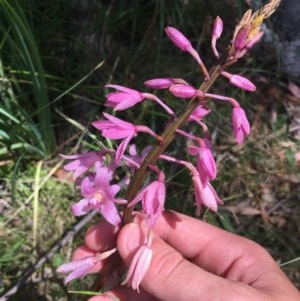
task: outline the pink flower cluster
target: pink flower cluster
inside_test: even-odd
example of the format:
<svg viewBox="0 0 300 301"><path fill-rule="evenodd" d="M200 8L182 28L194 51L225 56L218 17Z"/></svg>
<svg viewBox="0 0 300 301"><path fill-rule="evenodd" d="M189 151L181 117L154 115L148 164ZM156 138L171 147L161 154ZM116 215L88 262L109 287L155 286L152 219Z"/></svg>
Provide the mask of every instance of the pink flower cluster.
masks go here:
<svg viewBox="0 0 300 301"><path fill-rule="evenodd" d="M126 164L132 176L135 173L151 150L151 145L143 150L139 157L132 139L141 133L148 134L153 137L160 143L164 142L162 138L145 125L138 125L118 118L108 113L103 113L104 119L92 122L92 126L97 129L104 138L121 141L116 150L106 149L75 155L62 155L62 157L71 161L65 166L66 170L74 172L74 178L76 185L80 186L82 199L70 207L75 216L80 216L92 210L97 210L110 224L118 226L122 220L118 205L133 207L140 202L142 209L142 215L146 221L149 229L153 228L164 210L166 192L165 177L164 172L155 165L148 165L148 170L154 175L155 179L140 190L133 200L126 200L118 195L122 195L122 189L126 190L131 177L125 178L118 182L114 176L119 166ZM243 140L250 132L250 127L244 110L235 99L225 96L206 93L192 86L183 79L169 77L151 79L143 83L147 88L156 89L167 89L174 96L181 99L199 98L199 106L187 117L186 122L196 122L201 128L203 132L203 137L197 137L181 129L177 129L177 134L182 135L190 141L186 152L196 159L194 163L163 154L158 159L183 165L190 171L195 194L197 213L200 214L202 204L213 211L217 211L218 205L223 203L210 183L217 177L217 169L208 128L203 120L211 111L206 105L209 98L229 102L233 106L232 115L233 134L238 144L242 144ZM115 112L130 108L146 100L151 100L162 107L172 120L177 118L176 114L160 99L154 94L139 91L119 85L109 84L104 87L115 90L106 95L105 106L112 108ZM151 261L151 241L149 238L137 252L134 258L127 277L123 283L129 283L135 289L139 290L139 285ZM205 81L208 81L210 76L199 55L190 42L181 32L172 27L167 27L165 31L172 42L180 49L188 53L194 58L204 74ZM99 255L79 261L75 261L61 266L57 272L72 273L67 277L66 282L84 275L99 261L112 253L108 252L104 255ZM255 91L255 86L249 80L241 76L223 71L219 74L228 79L230 83L239 88L248 91ZM214 55L219 59L219 54L216 47L216 42L221 35L223 27L222 20L218 16L214 23L212 38L212 47ZM240 43L242 33L238 33L236 39L235 46L238 50Z"/></svg>

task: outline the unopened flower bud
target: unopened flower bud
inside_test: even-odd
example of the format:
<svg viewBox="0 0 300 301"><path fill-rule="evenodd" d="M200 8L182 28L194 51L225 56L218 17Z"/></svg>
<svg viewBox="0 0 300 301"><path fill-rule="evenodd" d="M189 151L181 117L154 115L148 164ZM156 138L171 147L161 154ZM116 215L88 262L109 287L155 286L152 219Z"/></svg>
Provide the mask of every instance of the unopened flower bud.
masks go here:
<svg viewBox="0 0 300 301"><path fill-rule="evenodd" d="M179 48L183 51L188 51L188 50L191 46L191 42L178 30L175 28L168 26L165 30L168 36L173 43Z"/></svg>
<svg viewBox="0 0 300 301"><path fill-rule="evenodd" d="M250 24L246 24L240 28L234 40L234 48L239 51L241 51L245 48L246 42L247 40L251 29Z"/></svg>
<svg viewBox="0 0 300 301"><path fill-rule="evenodd" d="M245 47L248 51L250 49L256 44L260 41L264 33L263 31L260 31L254 35L253 38L252 38L248 41L247 42L245 46Z"/></svg>
<svg viewBox="0 0 300 301"><path fill-rule="evenodd" d="M219 58L219 54L216 47L216 43L218 38L220 37L223 30L223 22L222 20L218 15L214 21L212 35L211 46L213 51L216 58Z"/></svg>
<svg viewBox="0 0 300 301"><path fill-rule="evenodd" d="M217 38L215 39L219 39L222 33L223 29L223 22L222 20L218 15L215 20L214 20L212 36L215 37Z"/></svg>
<svg viewBox="0 0 300 301"><path fill-rule="evenodd" d="M229 79L230 83L239 88L247 91L251 91L251 92L256 90L256 87L251 81L244 77L239 75L233 74L231 74L225 71L224 71L220 74L222 75Z"/></svg>
<svg viewBox="0 0 300 301"><path fill-rule="evenodd" d="M150 88L155 89L167 89L172 85L174 84L171 78L155 78L157 79L152 79L144 82L144 85Z"/></svg>
<svg viewBox="0 0 300 301"><path fill-rule="evenodd" d="M195 96L202 96L203 94L201 91L197 90L191 86L189 85L179 84L175 84L170 87L169 90L174 96L181 98L191 98Z"/></svg>
<svg viewBox="0 0 300 301"><path fill-rule="evenodd" d="M144 85L150 88L155 89L166 89L170 88L173 84L187 84L183 79L177 78L154 78L156 79L151 79L145 82L144 81Z"/></svg>
<svg viewBox="0 0 300 301"><path fill-rule="evenodd" d="M180 31L175 28L168 26L165 30L168 36L175 45L183 51L187 52L196 60L200 67L204 75L206 80L208 80L209 76L209 75L199 55L195 49L193 47L191 43Z"/></svg>
<svg viewBox="0 0 300 301"><path fill-rule="evenodd" d="M232 75L232 77L230 79L230 83L236 86L241 89L248 91L254 91L256 90L256 86L249 80L248 79L238 75Z"/></svg>

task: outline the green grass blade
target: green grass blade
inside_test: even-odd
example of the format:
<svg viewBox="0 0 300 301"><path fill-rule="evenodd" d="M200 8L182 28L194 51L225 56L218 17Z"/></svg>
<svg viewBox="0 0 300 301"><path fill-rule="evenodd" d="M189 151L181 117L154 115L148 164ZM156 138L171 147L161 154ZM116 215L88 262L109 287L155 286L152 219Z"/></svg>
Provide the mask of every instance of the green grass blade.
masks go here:
<svg viewBox="0 0 300 301"><path fill-rule="evenodd" d="M7 0L2 0L0 3L0 16L3 21L0 27L0 32L5 33L10 29L10 31L6 42L2 47L8 47L13 54L11 63L16 63L15 67L20 70L24 69L29 71L30 79L32 83L34 100L37 108L37 115L39 123L39 128L44 146L44 150L46 154L50 154L54 150L55 144L55 139L54 132L52 127L51 112L49 105L49 100L43 68L37 45L29 25L20 5L17 0L5 1Z"/></svg>

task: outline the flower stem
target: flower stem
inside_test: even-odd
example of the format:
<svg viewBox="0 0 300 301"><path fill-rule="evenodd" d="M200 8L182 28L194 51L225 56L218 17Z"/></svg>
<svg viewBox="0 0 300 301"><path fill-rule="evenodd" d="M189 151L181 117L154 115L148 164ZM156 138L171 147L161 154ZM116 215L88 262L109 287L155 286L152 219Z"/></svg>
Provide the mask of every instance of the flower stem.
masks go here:
<svg viewBox="0 0 300 301"><path fill-rule="evenodd" d="M154 165L159 158L159 157L166 149L175 137L176 135L176 130L182 127L185 123L191 114L201 103L205 97L195 96L197 97L192 98L182 111L177 118L173 119L171 122L161 135L162 141L157 143L152 149L146 157L142 163L140 167L134 174L131 180L126 193L125 198L129 203L134 199L141 187L143 182L145 179L147 174L147 170L149 165ZM209 79L203 82L199 88L203 93L204 96L223 70L223 65L221 62L216 65L212 67L209 73ZM132 212L134 207L125 207L123 214L123 224L131 223L133 219Z"/></svg>

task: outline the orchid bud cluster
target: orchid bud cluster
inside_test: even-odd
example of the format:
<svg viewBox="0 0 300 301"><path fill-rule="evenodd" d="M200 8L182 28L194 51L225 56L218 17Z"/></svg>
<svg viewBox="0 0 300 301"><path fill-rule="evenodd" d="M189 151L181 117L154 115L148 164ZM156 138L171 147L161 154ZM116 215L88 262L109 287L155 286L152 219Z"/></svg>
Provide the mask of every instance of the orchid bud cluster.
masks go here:
<svg viewBox="0 0 300 301"><path fill-rule="evenodd" d="M154 132L146 125L138 125L118 118L111 114L103 113L103 119L92 122L92 126L97 129L104 138L115 140L118 144L117 149L103 149L82 154L61 156L70 161L64 169L74 172L73 177L75 183L81 188L82 199L70 207L75 216L81 216L92 210L97 210L107 222L120 229L122 225L132 221L134 215L138 214L144 219L148 227L148 235L144 243L134 256L126 278L123 283L130 285L134 289L139 290L139 286L151 262L152 252L151 248L152 236L151 231L163 213L166 194L165 175L156 162L163 160L181 165L189 170L194 190L197 213L200 214L202 205L215 212L222 203L211 183L217 177L217 168L213 153L212 143L207 125L204 120L211 111L207 105L209 100L222 101L228 103L232 106L232 121L233 135L238 144L242 143L244 139L250 132L250 126L244 110L236 99L207 92L219 75L225 78L233 85L247 91L255 91L256 87L251 81L238 74L232 74L224 70L248 52L263 34L260 28L262 21L274 11L280 2L275 0L271 2L254 14L250 11L246 12L236 29L229 47L226 53L220 56L216 44L223 31L223 23L219 15L215 20L213 25L211 45L213 54L219 62L208 72L198 53L193 47L191 42L178 29L168 26L165 30L168 37L179 49L191 55L199 66L204 76L204 80L199 88L193 86L181 78L164 77L151 79L144 82L145 87L152 89L166 89L176 98L185 99L187 103L184 109L178 115L153 93L143 92L116 84L108 84L104 87L114 90L106 95L105 106L111 108L116 112L128 109L146 100L151 100L161 107L170 118L168 126L160 136ZM58 272L69 273L65 280L66 283L76 278L86 275L95 265L99 261L115 253L116 249L65 264L58 268ZM184 137L189 141L187 152L196 159L192 162L170 156L165 153L166 148L177 135ZM139 155L135 144L132 143L133 138L142 133L154 137L154 144L143 149ZM184 130L184 125L193 121L202 129L203 135L199 137ZM129 173L118 184L115 175L120 165L128 167ZM137 203L141 203L142 213L137 213L134 209ZM154 181L143 184L150 172ZM123 215L119 214L122 207Z"/></svg>

